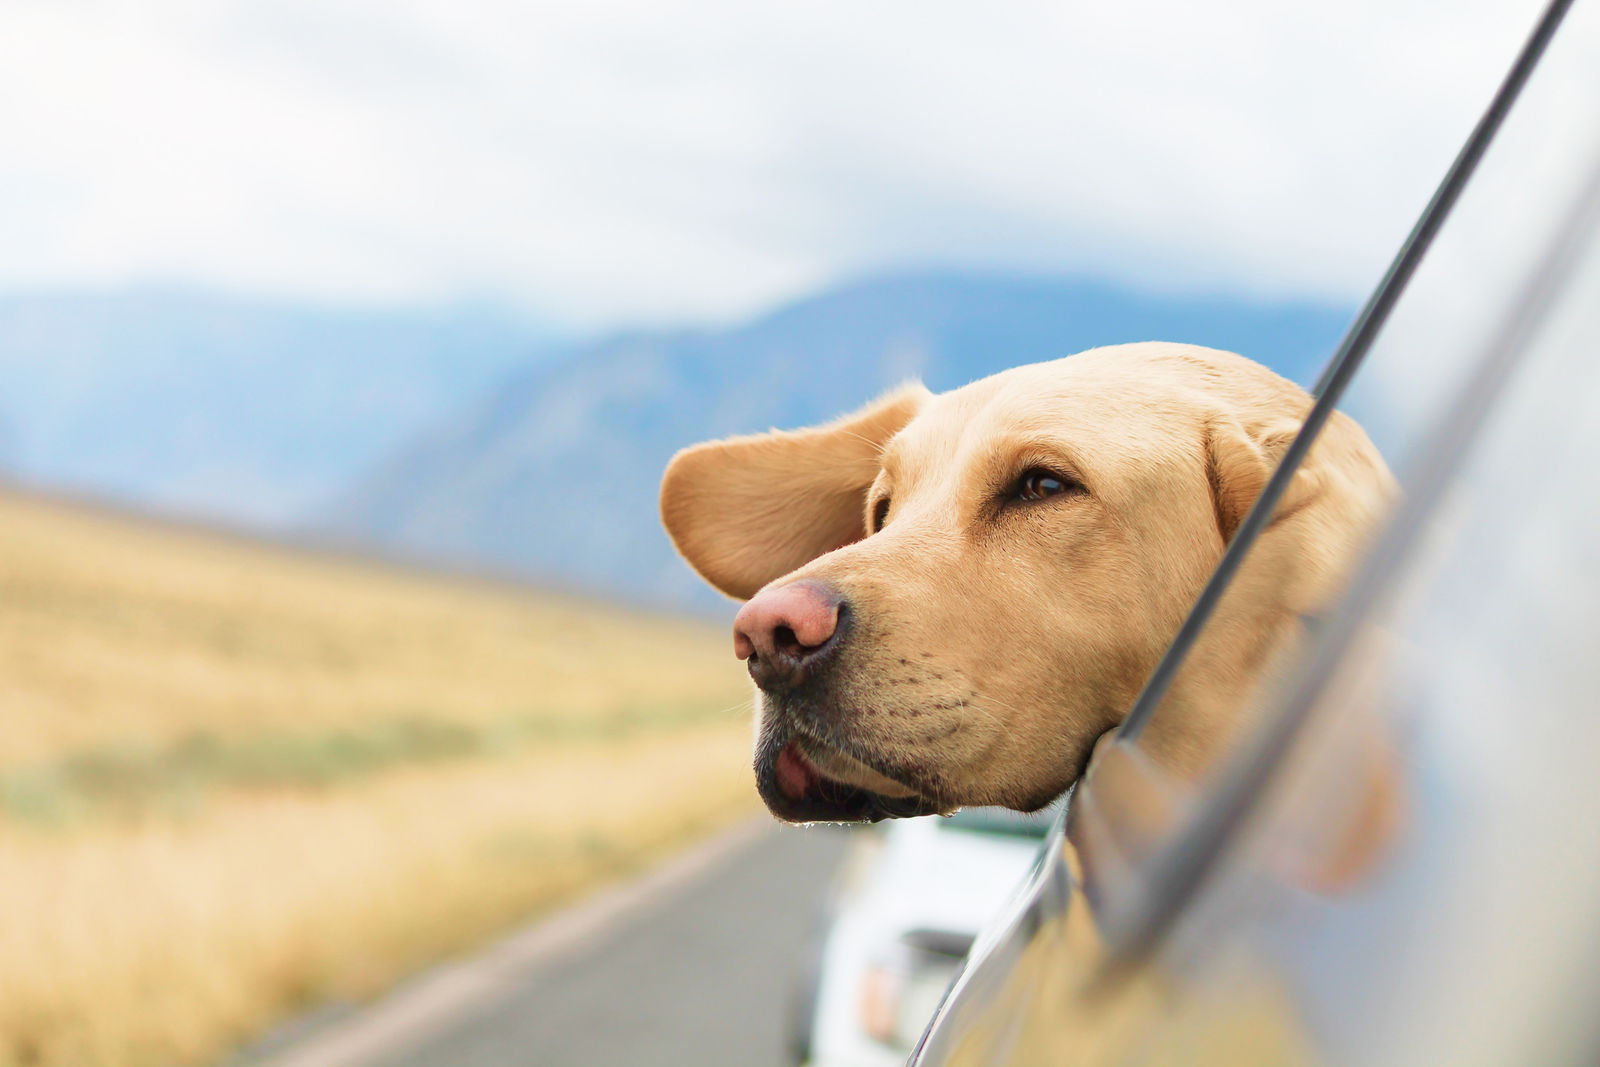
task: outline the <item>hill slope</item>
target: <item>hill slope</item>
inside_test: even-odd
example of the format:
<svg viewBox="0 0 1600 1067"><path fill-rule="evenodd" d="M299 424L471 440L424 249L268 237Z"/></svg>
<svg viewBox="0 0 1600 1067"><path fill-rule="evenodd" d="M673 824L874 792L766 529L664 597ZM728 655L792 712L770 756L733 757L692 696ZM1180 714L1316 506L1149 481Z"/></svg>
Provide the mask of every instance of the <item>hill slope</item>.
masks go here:
<svg viewBox="0 0 1600 1067"><path fill-rule="evenodd" d="M919 376L936 390L948 389L1013 365L1062 356L1096 345L1154 339L1195 342L1242 352L1305 384L1313 378L1349 320L1347 309L1310 305L1262 304L1233 299L1156 297L1079 281L985 275L925 274L882 278L833 290L730 330L614 337L512 383L469 412L408 444L362 478L315 523L324 534L420 557L495 567L649 602L708 605L716 601L673 555L656 519L656 484L673 450L706 437L810 423L841 413L904 378Z"/></svg>

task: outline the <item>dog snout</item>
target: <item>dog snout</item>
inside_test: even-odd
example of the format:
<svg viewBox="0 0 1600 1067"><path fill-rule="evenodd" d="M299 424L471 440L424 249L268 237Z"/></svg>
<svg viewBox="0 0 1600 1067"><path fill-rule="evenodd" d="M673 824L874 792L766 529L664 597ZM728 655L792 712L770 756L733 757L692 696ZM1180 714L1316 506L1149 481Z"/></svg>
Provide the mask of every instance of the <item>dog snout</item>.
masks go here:
<svg viewBox="0 0 1600 1067"><path fill-rule="evenodd" d="M819 582L803 580L759 593L742 607L734 621L735 654L747 661L750 675L762 689L772 691L794 688L812 674L836 645L846 602L837 591Z"/></svg>

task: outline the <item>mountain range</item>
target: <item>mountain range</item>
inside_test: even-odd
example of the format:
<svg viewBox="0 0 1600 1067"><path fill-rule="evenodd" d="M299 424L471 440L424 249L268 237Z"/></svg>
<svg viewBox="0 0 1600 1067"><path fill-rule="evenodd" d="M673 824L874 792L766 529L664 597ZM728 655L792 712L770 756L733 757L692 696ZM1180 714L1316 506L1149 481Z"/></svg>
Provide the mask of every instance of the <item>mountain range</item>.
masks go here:
<svg viewBox="0 0 1600 1067"><path fill-rule="evenodd" d="M676 448L711 437L802 425L833 417L912 376L941 391L1020 363L1054 358L1097 345L1144 340L1179 340L1239 351L1306 385L1312 381L1351 318L1350 308L1304 303L1264 302L1224 296L1173 296L1142 293L1081 279L929 272L878 277L835 288L729 328L622 334L577 347L559 359L513 377L380 459L307 526L316 536L348 545L371 546L403 557L510 573L569 588L596 590L633 601L705 609L720 602L675 556L656 519L656 488L662 469Z"/></svg>
<svg viewBox="0 0 1600 1067"><path fill-rule="evenodd" d="M509 372L524 373L554 346L549 331L492 310L466 307L427 312L308 307L174 289L25 293L0 297L0 471L9 481L109 499L157 511L261 529L283 529L303 521L408 437L472 401Z"/></svg>

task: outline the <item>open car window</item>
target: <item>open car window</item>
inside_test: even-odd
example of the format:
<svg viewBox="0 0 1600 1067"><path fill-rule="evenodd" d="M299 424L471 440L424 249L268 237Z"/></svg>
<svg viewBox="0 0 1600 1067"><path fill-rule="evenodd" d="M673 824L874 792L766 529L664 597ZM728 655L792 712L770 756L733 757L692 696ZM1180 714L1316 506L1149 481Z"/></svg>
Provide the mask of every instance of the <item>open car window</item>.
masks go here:
<svg viewBox="0 0 1600 1067"><path fill-rule="evenodd" d="M1214 778L1270 717L1284 686L1302 667L1353 568L1316 597L1283 593L1297 617L1276 645L1259 650L1267 669L1233 691L1217 684L1211 662L1240 639L1239 619L1263 586L1288 581L1283 555L1298 548L1277 542L1278 517L1294 505L1296 490L1319 478L1317 441L1330 434L1328 423L1351 418L1377 446L1397 480L1399 502L1418 487L1420 451L1474 371L1472 357L1522 298L1521 285L1571 223L1566 213L1586 174L1588 142L1574 132L1600 130L1600 107L1591 89L1597 35L1586 10L1567 19L1569 3L1551 4L1385 278L1351 328L1316 386L1317 403L1294 444L1117 737L1121 757L1100 761L1119 768L1106 775L1154 779L1113 785L1121 802L1127 794L1161 794L1161 804L1181 806L1194 798L1187 783ZM1088 873L1121 879L1147 877L1142 863L1160 844L1149 838L1178 830L1182 819L1143 819L1130 836L1125 826L1112 835L1125 852ZM1189 722L1230 724L1198 773L1172 774L1174 737L1184 745ZM1092 788L1078 812L1080 819L1095 805Z"/></svg>

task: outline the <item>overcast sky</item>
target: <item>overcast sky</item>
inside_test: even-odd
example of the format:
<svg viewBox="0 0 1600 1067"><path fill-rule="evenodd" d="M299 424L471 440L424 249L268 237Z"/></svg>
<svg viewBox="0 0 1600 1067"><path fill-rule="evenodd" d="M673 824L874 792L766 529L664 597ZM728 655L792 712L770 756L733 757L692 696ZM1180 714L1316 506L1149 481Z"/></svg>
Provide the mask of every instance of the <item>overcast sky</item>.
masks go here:
<svg viewBox="0 0 1600 1067"><path fill-rule="evenodd" d="M734 317L845 276L915 263L1015 266L1101 275L1148 286L1356 300L1373 284L1536 18L1539 0L1138 0L986 4L895 0L568 0L395 0L365 4L342 0L0 0L0 289L163 280L332 302L502 301L576 327Z"/></svg>

